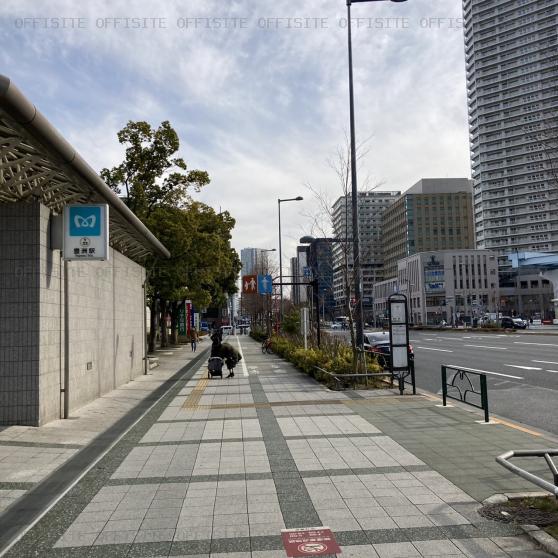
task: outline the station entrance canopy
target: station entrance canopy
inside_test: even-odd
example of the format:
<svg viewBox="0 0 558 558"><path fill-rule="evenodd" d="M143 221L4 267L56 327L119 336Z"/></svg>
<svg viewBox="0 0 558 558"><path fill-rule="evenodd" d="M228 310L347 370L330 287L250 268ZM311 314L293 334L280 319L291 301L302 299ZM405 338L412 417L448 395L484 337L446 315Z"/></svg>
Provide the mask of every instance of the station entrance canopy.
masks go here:
<svg viewBox="0 0 558 558"><path fill-rule="evenodd" d="M140 262L150 254L169 257L169 252L51 124L7 77L0 75L0 203L39 201L55 213L60 214L64 206L71 203L105 203L109 205L110 225L110 245L131 259Z"/></svg>

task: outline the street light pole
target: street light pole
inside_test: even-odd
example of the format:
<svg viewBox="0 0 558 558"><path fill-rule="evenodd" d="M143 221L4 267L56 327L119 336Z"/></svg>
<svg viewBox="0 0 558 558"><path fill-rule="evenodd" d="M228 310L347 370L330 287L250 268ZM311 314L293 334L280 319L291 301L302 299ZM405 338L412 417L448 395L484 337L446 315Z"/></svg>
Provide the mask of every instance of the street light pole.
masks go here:
<svg viewBox="0 0 558 558"><path fill-rule="evenodd" d="M279 265L280 287L280 318L279 323L282 327L283 317L283 276L282 269L283 271L282 260L282 251L281 228L281 203L285 202L294 201L303 201L303 196L299 196L295 198L282 199L278 199L278 218L279 240Z"/></svg>
<svg viewBox="0 0 558 558"><path fill-rule="evenodd" d="M379 1L382 0L347 0L348 57L349 69L350 124L351 178L351 192L353 252L353 264L355 303L356 347L363 348L364 333L363 322L363 306L362 293L363 289L362 278L362 269L360 257L360 247L358 201L356 143L355 120L353 74L352 42L351 7L352 2ZM394 2L402 2L407 0L390 0Z"/></svg>
<svg viewBox="0 0 558 558"><path fill-rule="evenodd" d="M364 333L363 322L362 277L362 273L360 257L360 243L359 226L358 203L358 192L356 162L356 142L354 100L353 73L352 48L351 5L351 0L347 0L348 36L349 85L350 107L350 124L351 178L351 197L352 219L353 255L353 266L355 306L356 344L359 348L363 348L363 337Z"/></svg>

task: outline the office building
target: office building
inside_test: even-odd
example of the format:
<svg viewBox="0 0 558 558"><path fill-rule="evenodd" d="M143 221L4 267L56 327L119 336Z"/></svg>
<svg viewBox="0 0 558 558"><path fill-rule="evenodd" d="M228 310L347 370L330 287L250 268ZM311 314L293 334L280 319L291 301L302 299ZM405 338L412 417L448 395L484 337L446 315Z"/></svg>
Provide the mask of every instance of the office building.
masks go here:
<svg viewBox="0 0 558 558"><path fill-rule="evenodd" d="M256 248L243 248L241 252L242 275L249 275L256 274L261 271L258 268L258 264L260 264L262 260L263 255L266 254L263 250Z"/></svg>
<svg viewBox="0 0 558 558"><path fill-rule="evenodd" d="M396 277L397 271L397 262L401 259L419 252L435 250L466 249L475 249L472 203L472 181L466 178L421 179L384 211L382 232L384 256L384 278Z"/></svg>
<svg viewBox="0 0 558 558"><path fill-rule="evenodd" d="M333 283L333 253L334 239L328 238L316 238L309 245L308 258L308 262L311 272L311 277L307 279L317 279L317 291L314 296L314 306L319 307L322 320L332 320L334 316L335 305Z"/></svg>
<svg viewBox="0 0 558 558"><path fill-rule="evenodd" d="M394 292L399 292L408 296L409 306L409 318L414 324L428 325L468 323L487 314L500 311L500 297L498 279L498 265L496 253L488 250L443 250L423 252L399 260L397 277L376 285L375 300L375 311L378 319L387 318L387 297Z"/></svg>
<svg viewBox="0 0 558 558"><path fill-rule="evenodd" d="M396 191L369 191L358 193L358 209L360 236L360 249L363 286L362 291L364 315L366 319L371 319L373 308L373 285L383 279L382 218L384 211L396 201L402 192ZM338 242L333 245L333 274L334 296L337 314L341 315L345 312L346 302L345 273L345 255L347 255L349 272L349 282L352 283L352 277L353 255L351 242ZM339 198L333 205L333 224L334 236L338 239L352 239L352 219L351 196L347 195ZM354 291L351 284L351 299Z"/></svg>

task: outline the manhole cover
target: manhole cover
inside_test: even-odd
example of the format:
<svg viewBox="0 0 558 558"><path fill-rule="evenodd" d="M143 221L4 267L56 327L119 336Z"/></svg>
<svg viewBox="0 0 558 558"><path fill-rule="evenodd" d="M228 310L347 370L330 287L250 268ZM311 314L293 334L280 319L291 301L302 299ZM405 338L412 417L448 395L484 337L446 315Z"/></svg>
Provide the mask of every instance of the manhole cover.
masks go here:
<svg viewBox="0 0 558 558"><path fill-rule="evenodd" d="M514 523L534 525L542 527L549 526L558 522L558 511L547 511L530 505L521 500L513 501L500 504L489 505L482 508L479 512L483 517L493 520L509 523Z"/></svg>

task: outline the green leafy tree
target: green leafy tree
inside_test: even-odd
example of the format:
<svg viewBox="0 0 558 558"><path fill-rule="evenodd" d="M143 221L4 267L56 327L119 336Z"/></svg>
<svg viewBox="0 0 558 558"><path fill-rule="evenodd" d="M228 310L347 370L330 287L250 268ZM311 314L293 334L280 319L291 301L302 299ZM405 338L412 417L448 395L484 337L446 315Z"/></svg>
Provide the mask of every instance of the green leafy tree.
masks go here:
<svg viewBox="0 0 558 558"><path fill-rule="evenodd" d="M109 187L119 195L124 196L124 201L141 219L148 218L156 207L163 205L170 207L181 207L191 200L189 190L198 191L209 182L208 172L199 170L189 170L183 158L175 156L180 147L179 136L167 120L163 122L156 130L149 123L142 121L135 122L131 121L117 135L120 143L126 146L125 159L121 164L111 169L103 169L100 174Z"/></svg>
<svg viewBox="0 0 558 558"><path fill-rule="evenodd" d="M118 134L119 141L126 146L124 161L118 166L100 171L102 178L118 194L123 196L125 202L168 249L172 256L168 259L152 257L145 262L148 273L148 295L151 312L149 350L154 351L158 316L161 333L161 346L166 347L169 342L166 324L167 316L171 318L171 342L177 343L177 326L179 310L185 299L191 299L198 308L223 303L228 295L236 291L236 279L241 266L238 256L230 246L231 232L236 223L228 212L217 213L209 206L192 200L191 191L197 192L210 181L206 171L188 169L184 160L176 155L180 146L178 135L166 120L156 129L146 122L129 122Z"/></svg>

